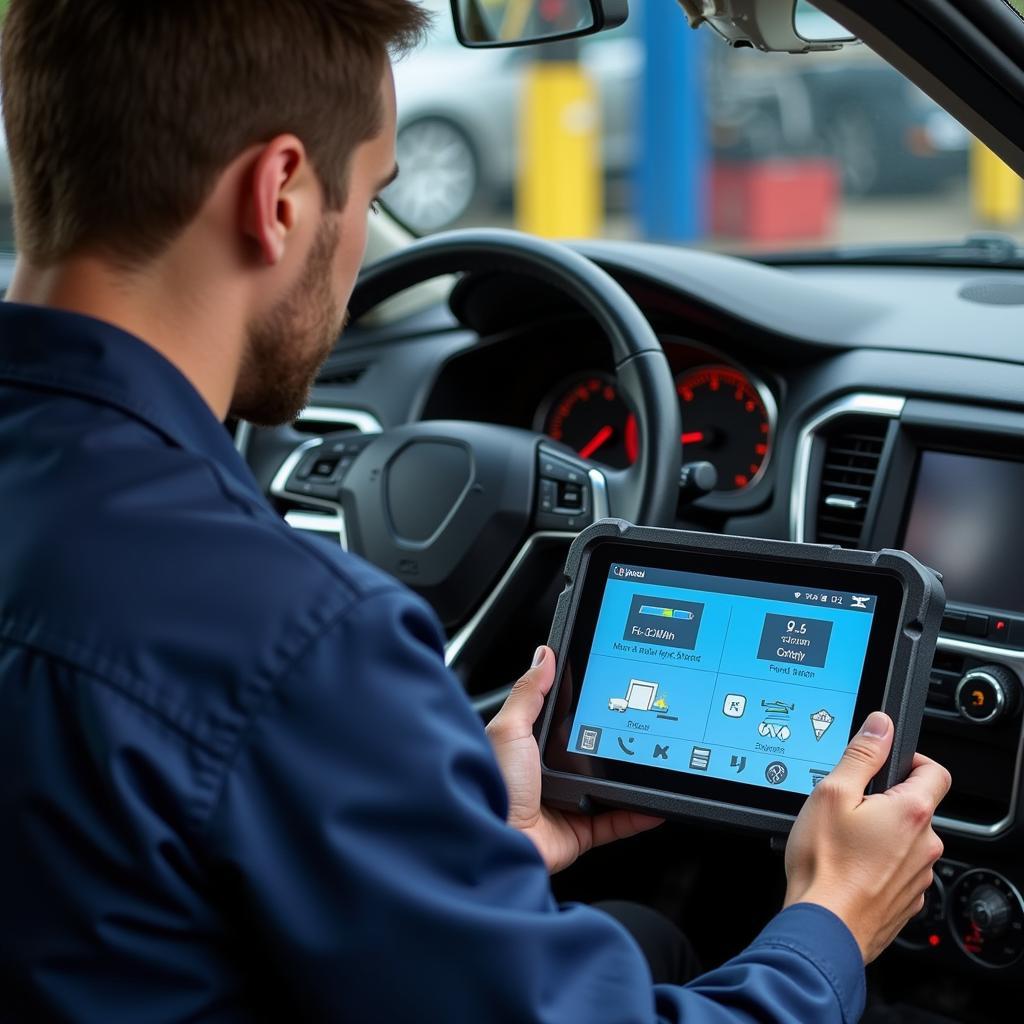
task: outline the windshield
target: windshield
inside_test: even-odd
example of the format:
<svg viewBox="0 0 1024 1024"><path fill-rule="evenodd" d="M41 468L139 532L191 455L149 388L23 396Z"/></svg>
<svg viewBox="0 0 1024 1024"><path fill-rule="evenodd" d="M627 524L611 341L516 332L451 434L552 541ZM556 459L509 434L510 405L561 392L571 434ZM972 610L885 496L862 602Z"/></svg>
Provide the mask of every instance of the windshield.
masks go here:
<svg viewBox="0 0 1024 1024"><path fill-rule="evenodd" d="M446 2L430 0L437 17L431 42L395 67L399 106L399 180L384 195L394 214L418 234L472 225L516 227L554 237L604 237L660 240L736 252L805 251L956 241L983 231L1003 231L1024 243L1024 193L1020 179L925 94L862 44L802 56L730 49L709 31L691 32L677 5L666 0L630 0L630 17L623 27L572 43L486 51L463 50L456 42ZM808 40L845 34L836 23L802 1L795 22Z"/></svg>

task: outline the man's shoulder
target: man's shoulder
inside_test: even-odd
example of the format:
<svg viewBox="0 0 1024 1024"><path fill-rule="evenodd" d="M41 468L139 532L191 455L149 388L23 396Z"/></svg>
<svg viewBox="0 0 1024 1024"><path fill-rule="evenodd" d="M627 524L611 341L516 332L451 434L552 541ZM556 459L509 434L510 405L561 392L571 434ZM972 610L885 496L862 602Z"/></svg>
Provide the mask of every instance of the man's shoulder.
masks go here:
<svg viewBox="0 0 1024 1024"><path fill-rule="evenodd" d="M286 524L250 483L199 454L159 444L139 446L134 435L124 449L96 460L83 453L43 491L9 488L17 507L0 565L7 583L0 591L0 634L69 663L148 702L182 709L182 718L207 718L225 705L243 706L271 688L303 650L370 595L391 594L396 601L416 600L398 581L337 545L301 533Z"/></svg>

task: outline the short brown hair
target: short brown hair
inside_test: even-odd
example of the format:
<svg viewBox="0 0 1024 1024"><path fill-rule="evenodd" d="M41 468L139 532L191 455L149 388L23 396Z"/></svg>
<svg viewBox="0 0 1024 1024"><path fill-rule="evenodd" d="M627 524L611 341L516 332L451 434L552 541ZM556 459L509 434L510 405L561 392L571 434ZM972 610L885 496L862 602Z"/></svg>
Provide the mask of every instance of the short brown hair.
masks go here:
<svg viewBox="0 0 1024 1024"><path fill-rule="evenodd" d="M161 252L194 218L222 172L247 146L291 132L303 141L331 208L344 204L350 158L356 146L380 131L380 78L388 53L416 45L430 20L413 0L11 0L2 37L3 110L12 169L18 247L32 261L45 267L83 249L96 248L128 264L141 263Z"/></svg>

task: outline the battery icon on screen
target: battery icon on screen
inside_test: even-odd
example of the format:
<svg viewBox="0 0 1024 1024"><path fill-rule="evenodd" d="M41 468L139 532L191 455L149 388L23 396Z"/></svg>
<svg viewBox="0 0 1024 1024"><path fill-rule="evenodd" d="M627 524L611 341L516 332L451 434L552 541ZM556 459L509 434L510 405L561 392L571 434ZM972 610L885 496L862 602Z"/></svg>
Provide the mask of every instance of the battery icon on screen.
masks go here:
<svg viewBox="0 0 1024 1024"><path fill-rule="evenodd" d="M642 605L639 609L639 614L643 615L684 620L692 620L694 616L693 612L681 609L672 608L649 605Z"/></svg>

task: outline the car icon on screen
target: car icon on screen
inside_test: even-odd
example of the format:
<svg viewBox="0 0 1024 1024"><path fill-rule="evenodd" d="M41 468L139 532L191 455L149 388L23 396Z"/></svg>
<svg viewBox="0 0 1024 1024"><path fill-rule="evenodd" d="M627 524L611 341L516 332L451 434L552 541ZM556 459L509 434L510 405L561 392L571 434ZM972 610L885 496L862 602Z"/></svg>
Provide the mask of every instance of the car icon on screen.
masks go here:
<svg viewBox="0 0 1024 1024"><path fill-rule="evenodd" d="M614 697L609 699L608 706L609 710L623 713L627 710L628 704L627 700L624 698Z"/></svg>

